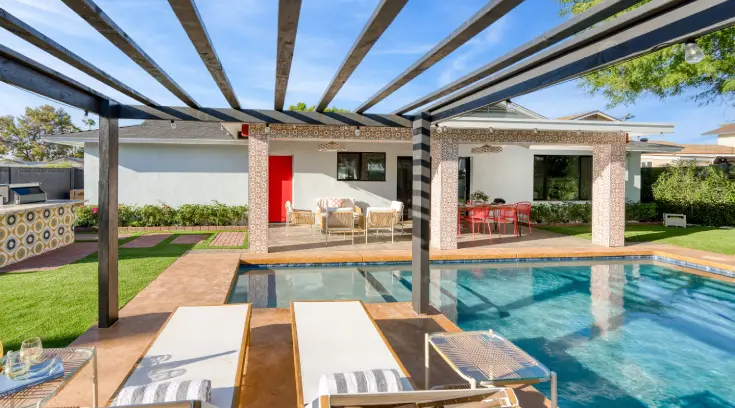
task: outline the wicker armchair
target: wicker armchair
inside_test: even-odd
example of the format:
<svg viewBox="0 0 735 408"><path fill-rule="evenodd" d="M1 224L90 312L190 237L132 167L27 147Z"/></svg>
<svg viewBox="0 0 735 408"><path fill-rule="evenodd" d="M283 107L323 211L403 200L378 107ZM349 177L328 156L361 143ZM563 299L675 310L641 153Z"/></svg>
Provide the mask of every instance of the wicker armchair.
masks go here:
<svg viewBox="0 0 735 408"><path fill-rule="evenodd" d="M361 229L355 227L355 219L356 211L349 209L328 209L325 216L325 246L328 245L328 239L330 234L335 233L344 233L346 239L347 234L351 234L352 244L354 244L354 240L355 232L361 232Z"/></svg>
<svg viewBox="0 0 735 408"><path fill-rule="evenodd" d="M367 212L365 224L365 242L368 243L368 235L370 230L376 231L377 234L380 231L391 231L391 242L394 242L394 233L397 217L396 210L392 209L377 209L369 208Z"/></svg>
<svg viewBox="0 0 735 408"><path fill-rule="evenodd" d="M286 201L285 205L287 210L286 225L286 233L288 236L288 227L292 225L310 225L312 235L315 222L315 217L313 212L308 210L302 210L294 209L290 201Z"/></svg>

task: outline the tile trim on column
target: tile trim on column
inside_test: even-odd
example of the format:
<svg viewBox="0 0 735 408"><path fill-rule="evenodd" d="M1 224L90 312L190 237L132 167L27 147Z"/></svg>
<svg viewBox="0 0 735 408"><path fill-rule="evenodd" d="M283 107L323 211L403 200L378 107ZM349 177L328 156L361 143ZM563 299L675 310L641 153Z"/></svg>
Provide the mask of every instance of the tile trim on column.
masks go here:
<svg viewBox="0 0 735 408"><path fill-rule="evenodd" d="M622 143L593 145L593 182L592 213L592 241L596 244L609 247L624 247L625 220L625 175L626 145Z"/></svg>
<svg viewBox="0 0 735 408"><path fill-rule="evenodd" d="M268 253L268 171L269 149L269 136L264 133L257 132L250 135L248 141L248 154L249 158L248 181L248 245L250 253Z"/></svg>
<svg viewBox="0 0 735 408"><path fill-rule="evenodd" d="M432 137L431 144L432 158L431 162L432 170L431 189L432 193L431 208L431 245L436 248L444 250L457 248L457 207L459 144L457 138L443 134Z"/></svg>

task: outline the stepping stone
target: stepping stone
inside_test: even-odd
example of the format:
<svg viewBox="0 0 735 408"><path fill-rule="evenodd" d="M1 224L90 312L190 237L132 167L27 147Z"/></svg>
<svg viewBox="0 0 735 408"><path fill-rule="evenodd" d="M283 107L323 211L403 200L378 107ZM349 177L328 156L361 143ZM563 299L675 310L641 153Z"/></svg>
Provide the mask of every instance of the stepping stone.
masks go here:
<svg viewBox="0 0 735 408"><path fill-rule="evenodd" d="M246 235L245 232L219 232L209 245L213 247L236 246L242 246L244 243Z"/></svg>
<svg viewBox="0 0 735 408"><path fill-rule="evenodd" d="M197 244L207 239L208 235L194 234L184 234L179 236L172 241L172 244Z"/></svg>
<svg viewBox="0 0 735 408"><path fill-rule="evenodd" d="M148 234L139 237L123 245L122 248L149 248L154 246L171 236L171 234Z"/></svg>
<svg viewBox="0 0 735 408"><path fill-rule="evenodd" d="M0 274L6 272L29 272L49 270L54 270L66 265L77 261L96 252L98 247L96 242L78 242L27 259L0 269Z"/></svg>

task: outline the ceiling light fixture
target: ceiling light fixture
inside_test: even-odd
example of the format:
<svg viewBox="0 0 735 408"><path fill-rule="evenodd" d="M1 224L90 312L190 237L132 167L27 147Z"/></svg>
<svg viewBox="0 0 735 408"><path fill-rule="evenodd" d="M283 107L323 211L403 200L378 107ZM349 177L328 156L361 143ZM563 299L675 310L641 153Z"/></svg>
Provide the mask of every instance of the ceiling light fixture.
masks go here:
<svg viewBox="0 0 735 408"><path fill-rule="evenodd" d="M356 137L360 137L361 133L360 127L358 125L355 130L355 135Z"/></svg>
<svg viewBox="0 0 735 408"><path fill-rule="evenodd" d="M705 58L705 55L701 48L693 41L689 41L684 44L684 53L685 61L690 64L695 64L701 61Z"/></svg>
<svg viewBox="0 0 735 408"><path fill-rule="evenodd" d="M174 120L172 120L171 119L170 124L171 129L176 129L176 124Z"/></svg>
<svg viewBox="0 0 735 408"><path fill-rule="evenodd" d="M271 130L269 122L268 124L267 122L264 129L264 133L269 134Z"/></svg>

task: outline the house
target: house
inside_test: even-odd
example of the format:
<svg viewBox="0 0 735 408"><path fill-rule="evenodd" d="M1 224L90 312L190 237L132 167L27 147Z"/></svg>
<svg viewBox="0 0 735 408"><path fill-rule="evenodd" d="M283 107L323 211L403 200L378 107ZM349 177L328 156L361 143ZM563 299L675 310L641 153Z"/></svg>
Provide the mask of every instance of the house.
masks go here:
<svg viewBox="0 0 735 408"><path fill-rule="evenodd" d="M64 157L62 158L56 159L49 161L41 162L33 161L35 162L24 161L6 158L0 158L0 166L11 167L33 167L37 168L52 167L64 167L66 168L71 167L83 169L84 165L84 160L76 157Z"/></svg>
<svg viewBox="0 0 735 408"><path fill-rule="evenodd" d="M643 154L641 158L642 167L661 167L680 160L693 162L699 166L709 166L713 164L735 164L735 146L704 144L675 144L670 142L660 141L654 141L653 143L661 145L678 146L682 148L679 152L654 152Z"/></svg>
<svg viewBox="0 0 735 408"><path fill-rule="evenodd" d="M242 136L240 123L224 123L145 121L138 125L121 127L119 131L119 203L140 205L162 203L174 206L215 201L232 205L246 204L254 181L249 179L252 155L249 149L257 132L268 134L268 202L270 223L285 220L285 200L293 201L294 207L312 209L320 197L353 197L359 206L389 206L392 200L402 201L409 207L412 200L412 145L410 128L308 127L301 129L294 125L249 125L250 138ZM432 155L447 151L451 172L446 174L458 201L465 201L474 190L481 190L491 198L502 198L508 202L591 201L593 186L593 146L627 133L630 137L673 132L673 125L624 122L600 113L592 120L589 115L569 120L551 120L509 101L481 109L469 115L437 124L432 129L432 141L457 140L444 151L439 145ZM98 131L92 130L46 137L47 142L84 147L86 198L94 204L98 197ZM633 141L625 145L625 199L636 201L640 198L640 157L643 152L677 151L678 147ZM469 135L478 127L493 137Z"/></svg>

